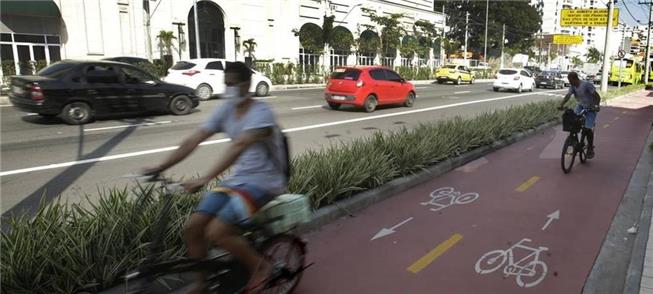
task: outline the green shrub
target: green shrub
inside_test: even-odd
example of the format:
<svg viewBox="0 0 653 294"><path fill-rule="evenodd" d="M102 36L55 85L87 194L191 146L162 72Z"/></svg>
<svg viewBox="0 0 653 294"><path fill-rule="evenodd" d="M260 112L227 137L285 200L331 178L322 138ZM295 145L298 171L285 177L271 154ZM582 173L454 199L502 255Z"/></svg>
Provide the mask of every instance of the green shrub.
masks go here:
<svg viewBox="0 0 653 294"><path fill-rule="evenodd" d="M16 71L15 64L13 60L3 60L1 63L3 76L2 77L2 83L3 87L8 86L10 82L9 80L11 76L16 75Z"/></svg>
<svg viewBox="0 0 653 294"><path fill-rule="evenodd" d="M426 67L422 67L418 68L417 74L415 79L418 80L430 80L432 75L432 72L430 68Z"/></svg>
<svg viewBox="0 0 653 294"><path fill-rule="evenodd" d="M35 71L35 73L48 66L48 65L46 60L38 60L33 62L33 66Z"/></svg>
<svg viewBox="0 0 653 294"><path fill-rule="evenodd" d="M145 71L158 78L161 78L167 75L167 69L164 61L159 59L155 59L152 63L146 62L140 62L135 65L139 67Z"/></svg>
<svg viewBox="0 0 653 294"><path fill-rule="evenodd" d="M626 94L635 91L641 90L645 88L645 84L634 84L636 85L631 85L625 86L621 88L616 88L610 89L606 92L601 93L601 97L603 101L606 101Z"/></svg>
<svg viewBox="0 0 653 294"><path fill-rule="evenodd" d="M270 77L269 77L271 80L273 84L285 84L285 65L282 63L273 63L272 66L272 73Z"/></svg>

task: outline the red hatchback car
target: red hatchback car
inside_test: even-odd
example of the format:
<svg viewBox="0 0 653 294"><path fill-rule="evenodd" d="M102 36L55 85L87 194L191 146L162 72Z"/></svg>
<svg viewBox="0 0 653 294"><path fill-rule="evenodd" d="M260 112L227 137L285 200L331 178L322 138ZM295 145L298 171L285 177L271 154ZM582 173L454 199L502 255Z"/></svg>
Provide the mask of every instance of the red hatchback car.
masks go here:
<svg viewBox="0 0 653 294"><path fill-rule="evenodd" d="M335 110L339 108L342 104L347 104L365 108L365 112L373 112L378 105L398 104L402 104L407 107L412 107L416 98L416 93L413 85L408 82L395 72L386 68L379 66L366 66L362 67L344 67L335 69L330 77L325 90L325 98L331 108Z"/></svg>

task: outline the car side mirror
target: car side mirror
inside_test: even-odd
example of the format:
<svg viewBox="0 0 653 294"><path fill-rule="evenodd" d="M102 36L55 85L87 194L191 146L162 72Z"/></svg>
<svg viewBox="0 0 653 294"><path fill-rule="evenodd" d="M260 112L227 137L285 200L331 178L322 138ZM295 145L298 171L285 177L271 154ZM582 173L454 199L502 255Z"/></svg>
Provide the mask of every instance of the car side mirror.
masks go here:
<svg viewBox="0 0 653 294"><path fill-rule="evenodd" d="M403 84L404 83L407 81L403 78L402 78L398 81Z"/></svg>

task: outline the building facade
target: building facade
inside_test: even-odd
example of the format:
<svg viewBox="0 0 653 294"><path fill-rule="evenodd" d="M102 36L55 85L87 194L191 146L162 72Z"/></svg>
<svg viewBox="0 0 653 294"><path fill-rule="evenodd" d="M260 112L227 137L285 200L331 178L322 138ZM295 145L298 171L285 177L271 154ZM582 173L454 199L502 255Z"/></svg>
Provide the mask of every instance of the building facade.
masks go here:
<svg viewBox="0 0 653 294"><path fill-rule="evenodd" d="M302 51L302 46L296 32L306 25L322 26L323 16L334 16L334 27L351 34L354 40L360 38L361 34L376 33L380 30L368 29L365 25L374 25L363 12L362 8L370 8L380 15L392 13L405 13L402 24L411 32L414 21L422 20L435 24L441 30L444 26L443 14L433 11L433 1L427 0L211 0L198 0L196 4L191 0L48 0L34 1L0 0L2 20L0 25L3 71L10 71L12 62L17 73L28 73L32 69L22 64L49 63L62 59L99 59L118 56L131 56L152 59L161 58L165 50L157 36L161 30L174 32L172 56L174 60L194 58L223 58L229 60L244 60L246 54L242 44L243 40L252 39L257 43L254 54L257 59L274 60L278 62L304 62L308 53ZM347 52L334 52L327 48L325 56L345 56L336 58L322 57L324 64L353 64L360 60L355 53ZM194 5L197 5L198 30L196 35ZM432 50L429 59L439 56L440 50ZM377 56L371 56L374 62L381 62Z"/></svg>
<svg viewBox="0 0 653 294"><path fill-rule="evenodd" d="M554 55L572 57L577 56L585 61L585 55L590 48L596 48L603 53L604 49L607 28L603 27L562 27L560 24L561 13L562 9L603 9L607 8L602 0L532 0L530 3L538 8L542 17L542 25L541 34L544 36L557 34L574 35L579 35L583 37L583 43L576 45L567 46L551 44L551 51L557 53ZM614 27L611 37L611 41L608 47L608 56L615 55L621 47L621 41L623 38L623 30ZM543 49L545 56L550 47L546 43ZM551 40L551 38L545 38L545 40Z"/></svg>

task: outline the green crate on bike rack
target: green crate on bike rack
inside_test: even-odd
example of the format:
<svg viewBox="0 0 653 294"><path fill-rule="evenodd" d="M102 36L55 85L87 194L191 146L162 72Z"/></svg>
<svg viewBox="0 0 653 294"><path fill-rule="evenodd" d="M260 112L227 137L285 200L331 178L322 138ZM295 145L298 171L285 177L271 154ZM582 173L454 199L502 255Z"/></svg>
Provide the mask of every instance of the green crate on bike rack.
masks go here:
<svg viewBox="0 0 653 294"><path fill-rule="evenodd" d="M283 194L268 203L257 212L253 219L255 222L264 223L268 220L280 217L281 218L268 224L267 225L274 234L286 232L298 225L309 221L312 214L310 200L307 196L299 194Z"/></svg>

